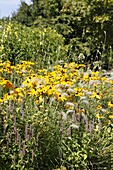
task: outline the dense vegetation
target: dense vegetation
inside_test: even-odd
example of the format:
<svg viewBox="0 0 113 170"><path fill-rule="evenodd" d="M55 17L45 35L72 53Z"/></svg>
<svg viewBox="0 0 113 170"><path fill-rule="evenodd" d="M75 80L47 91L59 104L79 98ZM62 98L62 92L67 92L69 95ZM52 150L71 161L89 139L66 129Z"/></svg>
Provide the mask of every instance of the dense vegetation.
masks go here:
<svg viewBox="0 0 113 170"><path fill-rule="evenodd" d="M101 170L113 170L113 81L113 74L112 70L113 66L113 30L113 10L112 12L113 4L112 0L59 0L31 0L32 4L28 5L23 0L17 12L13 13L11 18L3 18L0 22L0 113L0 170L90 170Z"/></svg>
<svg viewBox="0 0 113 170"><path fill-rule="evenodd" d="M103 67L107 69L110 67L109 62L111 63L112 58L111 57L113 53L112 51L113 45L113 37L112 39L113 31L113 0L80 0L82 1L76 0L44 0L46 1L40 0L32 0L32 4L28 5L24 2L22 2L20 7L17 13L13 16L12 20L17 20L18 22L28 26L41 27L50 27L55 30L65 38L65 42L68 46L68 55L72 61L76 61L80 53L81 53L85 56L85 60L90 62L95 61L101 60L103 63Z"/></svg>

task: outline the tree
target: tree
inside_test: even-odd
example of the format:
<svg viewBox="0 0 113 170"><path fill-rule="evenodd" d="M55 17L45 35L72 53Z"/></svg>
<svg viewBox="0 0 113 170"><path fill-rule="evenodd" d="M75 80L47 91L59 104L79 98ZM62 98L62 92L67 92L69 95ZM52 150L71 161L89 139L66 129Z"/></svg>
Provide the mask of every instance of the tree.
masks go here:
<svg viewBox="0 0 113 170"><path fill-rule="evenodd" d="M51 27L51 28L56 30L59 34L62 34L65 39L65 44L68 45L68 53L75 62L75 57L77 60L77 56L81 53L88 58L94 58L90 60L93 61L96 59L107 58L105 57L111 55L111 48L113 45L113 41L112 37L113 33L113 1L111 0L76 0L44 0L46 1L40 0L31 0L32 4L28 5L24 2L22 2L15 17L15 19L19 22L28 26L41 27ZM101 57L97 57L97 55L103 56Z"/></svg>
<svg viewBox="0 0 113 170"><path fill-rule="evenodd" d="M26 2L22 1L21 0L21 4L18 10L17 9L17 13L13 13L12 16L12 20L14 20L18 21L18 22L28 26L32 25L33 18L32 17L32 12L30 7Z"/></svg>

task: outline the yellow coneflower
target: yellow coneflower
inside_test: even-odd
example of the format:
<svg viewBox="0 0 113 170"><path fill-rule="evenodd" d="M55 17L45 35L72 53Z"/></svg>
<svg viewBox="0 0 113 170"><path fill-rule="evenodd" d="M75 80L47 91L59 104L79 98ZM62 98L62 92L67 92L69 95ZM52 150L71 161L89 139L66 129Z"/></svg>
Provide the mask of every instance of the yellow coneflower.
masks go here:
<svg viewBox="0 0 113 170"><path fill-rule="evenodd" d="M12 94L11 95L7 93L5 95L4 93L3 101L7 101L13 99L14 98Z"/></svg>
<svg viewBox="0 0 113 170"><path fill-rule="evenodd" d="M0 99L0 103L3 103L3 99L1 97Z"/></svg>
<svg viewBox="0 0 113 170"><path fill-rule="evenodd" d="M22 61L22 65L23 64L28 66L36 64L34 62L26 61Z"/></svg>
<svg viewBox="0 0 113 170"><path fill-rule="evenodd" d="M36 95L36 91L33 89L29 89L31 90L27 90L26 93L28 95L32 95L32 96Z"/></svg>
<svg viewBox="0 0 113 170"><path fill-rule="evenodd" d="M6 80L6 82L5 87L10 89L14 89L14 85L12 84L13 83L8 80Z"/></svg>
<svg viewBox="0 0 113 170"><path fill-rule="evenodd" d="M99 105L97 107L98 110L102 109L102 107L103 106Z"/></svg>
<svg viewBox="0 0 113 170"><path fill-rule="evenodd" d="M55 97L58 101L62 101L62 102L68 99L63 95L61 95L63 94L56 91L54 95Z"/></svg>
<svg viewBox="0 0 113 170"><path fill-rule="evenodd" d="M2 81L0 83L3 87L11 89L14 89L14 86L11 81L7 80L6 80L2 78Z"/></svg>
<svg viewBox="0 0 113 170"><path fill-rule="evenodd" d="M108 101L108 107L113 108L113 102L112 101Z"/></svg>
<svg viewBox="0 0 113 170"><path fill-rule="evenodd" d="M93 92L91 96L89 97L92 98L102 99L102 94L101 94L98 92Z"/></svg>

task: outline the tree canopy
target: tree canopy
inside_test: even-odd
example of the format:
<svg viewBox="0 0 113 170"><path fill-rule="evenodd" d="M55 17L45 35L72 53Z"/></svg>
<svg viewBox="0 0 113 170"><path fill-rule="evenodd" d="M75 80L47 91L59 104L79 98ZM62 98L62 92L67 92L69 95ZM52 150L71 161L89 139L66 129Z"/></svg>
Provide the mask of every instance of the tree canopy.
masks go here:
<svg viewBox="0 0 113 170"><path fill-rule="evenodd" d="M105 55L109 57L111 54L111 50L113 47L113 37L112 39L113 31L113 1L111 0L80 0L82 1L76 0L44 0L46 1L40 0L31 0L31 4L29 5L23 1L22 1L20 6L17 12L13 13L11 20L17 21L20 23L30 27L38 27L45 28L50 27L55 30L65 38L65 44L69 46L68 51L69 56L75 61L75 57L81 53L85 56L86 60L94 60L100 58L103 60L106 58Z"/></svg>

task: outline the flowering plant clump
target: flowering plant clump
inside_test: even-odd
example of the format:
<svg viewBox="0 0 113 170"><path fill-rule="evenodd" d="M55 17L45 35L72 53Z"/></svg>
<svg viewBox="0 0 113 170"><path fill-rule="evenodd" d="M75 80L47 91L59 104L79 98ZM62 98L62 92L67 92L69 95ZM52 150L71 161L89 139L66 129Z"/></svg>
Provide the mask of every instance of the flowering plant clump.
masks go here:
<svg viewBox="0 0 113 170"><path fill-rule="evenodd" d="M33 70L34 63L27 61L23 61L19 64L12 66L9 61L5 62L1 61L0 66L0 75L1 73L0 81L0 85L2 93L1 94L0 102L6 104L11 100L20 105L22 102L26 102L32 98L34 100L34 104L37 106L44 104L44 101L48 100L48 105L56 102L61 103L62 107L63 107L64 111L68 111L70 109L75 109L78 114L82 112L90 118L104 119L103 123L108 123L108 124L112 123L112 112L113 104L112 100L113 94L113 80L106 77L101 77L101 73L92 71L88 72L84 71L85 65L81 64L70 63L70 64L65 63L63 67L59 65L53 66L54 67L50 70L45 69Z"/></svg>
<svg viewBox="0 0 113 170"><path fill-rule="evenodd" d="M101 150L95 148L95 140L100 146L100 140L103 147L105 147L105 155L108 155L110 163L112 156L112 152L113 146L109 143L112 139L113 135L112 131L113 121L113 79L106 76L103 77L101 72L88 70L85 64L68 63L64 63L63 66L59 65L55 65L48 69L36 69L34 62L28 61L21 61L19 64L13 65L8 61L3 62L1 59L0 64L0 109L1 135L0 133L1 156L2 164L6 163L7 168L12 169L18 168L21 169L37 168L42 169L54 168L56 165L60 167L63 163L67 167L76 168L80 169L84 167L87 169L90 163L95 166L95 158L97 153L97 159L99 162ZM100 138L104 132L103 141ZM106 158L103 163L106 164ZM86 145L88 141L89 146ZM103 142L105 138L105 143ZM104 166L103 164L99 166Z"/></svg>

